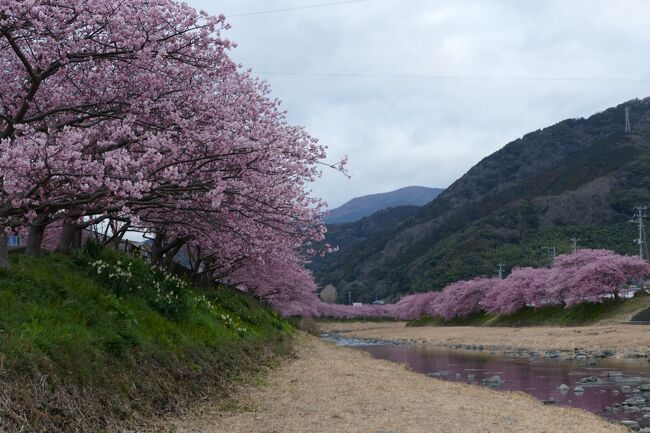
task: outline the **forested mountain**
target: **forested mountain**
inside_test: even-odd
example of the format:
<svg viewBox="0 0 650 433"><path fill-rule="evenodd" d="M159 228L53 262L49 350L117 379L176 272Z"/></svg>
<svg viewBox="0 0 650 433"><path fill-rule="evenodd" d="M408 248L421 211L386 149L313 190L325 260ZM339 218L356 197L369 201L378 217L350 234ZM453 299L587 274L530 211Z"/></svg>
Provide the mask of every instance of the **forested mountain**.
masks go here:
<svg viewBox="0 0 650 433"><path fill-rule="evenodd" d="M337 262L342 254L346 254L359 244L369 239L379 236L385 232L395 229L398 225L419 210L419 206L400 206L383 209L371 215L354 222L339 224L331 224L327 225L326 242L333 246L338 247L338 252L314 259L310 266L313 271L319 272L321 268L328 268L331 262Z"/></svg>
<svg viewBox="0 0 650 433"><path fill-rule="evenodd" d="M354 198L337 208L328 211L323 220L328 224L350 223L371 215L378 211L392 207L407 206L422 206L428 203L443 191L442 189L417 186L409 186L397 190L384 193L373 194Z"/></svg>
<svg viewBox="0 0 650 433"><path fill-rule="evenodd" d="M364 231L363 226L373 222L364 220L333 230L327 242L341 244L341 251L316 261L313 267L321 284L333 283L341 294L351 290L356 300L371 301L378 292L380 297L394 298L403 293L436 289L456 280L481 275L493 275L498 264L503 263L508 271L515 266L544 264L549 259L542 247L555 246L559 254L570 250L570 237L580 238L579 246L609 248L620 253L633 253L639 249L632 241L636 234L635 226L629 222L636 204L650 203L650 99L631 101L584 119L569 119L550 127L527 134L482 160L429 204L400 219L382 225L380 230ZM625 106L629 107L632 132L625 133ZM364 232L355 242L346 244L346 234Z"/></svg>

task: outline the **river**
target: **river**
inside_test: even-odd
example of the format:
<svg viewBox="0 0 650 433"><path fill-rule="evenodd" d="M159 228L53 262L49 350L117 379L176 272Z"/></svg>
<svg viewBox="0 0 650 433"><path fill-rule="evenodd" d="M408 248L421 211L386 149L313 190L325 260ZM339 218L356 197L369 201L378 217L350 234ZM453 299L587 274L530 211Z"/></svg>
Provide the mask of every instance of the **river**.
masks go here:
<svg viewBox="0 0 650 433"><path fill-rule="evenodd" d="M525 357L513 357L487 352L439 349L431 347L378 343L370 344L364 340L346 339L330 334L324 337L344 346L349 346L369 352L373 357L407 364L412 370L440 379L486 386L498 390L523 391L548 404L565 405L583 409L612 420L623 421L629 426L650 427L650 364L646 360L592 359L577 360L549 359L535 356Z"/></svg>

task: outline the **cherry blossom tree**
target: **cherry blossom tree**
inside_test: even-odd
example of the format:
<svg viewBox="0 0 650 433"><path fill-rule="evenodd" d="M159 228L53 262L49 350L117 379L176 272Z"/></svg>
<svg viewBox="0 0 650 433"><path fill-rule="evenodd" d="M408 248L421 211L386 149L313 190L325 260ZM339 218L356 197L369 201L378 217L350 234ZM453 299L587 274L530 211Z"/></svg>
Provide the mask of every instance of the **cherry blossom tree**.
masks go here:
<svg viewBox="0 0 650 433"><path fill-rule="evenodd" d="M634 256L622 256L606 250L594 250L584 249L572 254L559 256L554 267L555 272L553 277L549 281L549 293L568 306L584 302L602 302L607 299L618 296L625 285L633 280L640 281L645 276L650 274L650 264L641 258Z"/></svg>
<svg viewBox="0 0 650 433"><path fill-rule="evenodd" d="M46 247L68 252L75 232L99 222L110 228L113 239L130 230L139 230L153 239L152 260L159 264L169 264L177 253L184 251L192 258L192 271L207 282L220 281L244 287L275 307L313 303L315 288L312 275L303 268L310 246L323 239L324 228L319 220L323 203L308 196L308 184L318 177L326 149L299 127L289 125L267 85L236 66L226 55L232 44L220 35L227 26L223 17L212 17L172 0L126 0L119 2L80 0L64 2L0 0L0 174L0 232L29 229L27 254L38 255L47 232ZM0 266L7 266L5 242L0 250Z"/></svg>
<svg viewBox="0 0 650 433"><path fill-rule="evenodd" d="M431 292L421 293L409 295L401 298L399 302L395 306L392 315L396 318L402 320L414 320L426 316L437 316L436 306L441 292Z"/></svg>
<svg viewBox="0 0 650 433"><path fill-rule="evenodd" d="M486 293L498 280L494 278L486 278L480 277L467 281L461 281L447 285L436 299L435 312L442 317L448 320L457 317L461 318L482 311L482 302Z"/></svg>
<svg viewBox="0 0 650 433"><path fill-rule="evenodd" d="M174 1L127 0L119 3L98 0L61 3L2 1L0 32L6 43L0 47L3 77L0 148L0 223L9 228L30 227L28 254L39 253L46 227L60 220L51 230L60 236L57 250L67 252L74 232L103 220L109 226L121 226L115 237L130 229L152 234L154 262L169 261L184 247L194 259L196 271L209 279L242 278L245 270L254 275L261 263L274 263L280 270L279 256L292 266L303 260L297 251L302 243L321 240L323 229L317 218L323 204L307 196L306 185L319 175L318 164L325 158L325 149L301 129L288 125L277 101L270 98L268 85L239 70L225 53L232 45L219 34L226 26L222 17L210 17Z"/></svg>
<svg viewBox="0 0 650 433"><path fill-rule="evenodd" d="M0 186L0 216L6 226L31 225L27 253L38 254L45 226L52 218L68 213L73 220L111 205L119 210L119 196L141 196L149 187L142 171L166 156L173 157L186 130L192 125L191 114L198 108L194 103L224 75L232 75L237 68L225 54L231 43L219 37L219 30L225 27L223 19L198 13L187 5L170 1L130 0L116 3L101 0L60 2L3 0L0 9L0 60L2 75L0 94L0 165L3 175ZM174 170L164 170L154 174L170 176Z"/></svg>
<svg viewBox="0 0 650 433"><path fill-rule="evenodd" d="M548 285L554 271L547 268L535 268L526 267L522 268L515 268L506 279L494 281L494 284L488 289L482 302L483 306L487 312L495 314L511 314L526 306L539 306L546 305L553 302L548 291Z"/></svg>

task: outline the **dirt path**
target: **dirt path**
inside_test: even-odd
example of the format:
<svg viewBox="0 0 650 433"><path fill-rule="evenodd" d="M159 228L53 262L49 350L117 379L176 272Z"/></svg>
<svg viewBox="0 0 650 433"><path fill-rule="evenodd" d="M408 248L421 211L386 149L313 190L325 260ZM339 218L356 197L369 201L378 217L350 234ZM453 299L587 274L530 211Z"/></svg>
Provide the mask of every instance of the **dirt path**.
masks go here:
<svg viewBox="0 0 650 433"><path fill-rule="evenodd" d="M323 331L340 331L345 335L363 338L412 341L439 346L460 345L474 345L495 346L508 349L524 349L541 351L548 350L556 350L573 351L577 348L588 351L597 351L610 350L620 357L631 354L640 353L650 354L650 325L611 325L580 327L532 327L516 328L494 327L407 327L401 322L354 322L352 323L325 323L320 325Z"/></svg>
<svg viewBox="0 0 650 433"><path fill-rule="evenodd" d="M357 350L337 347L313 337L304 336L299 341L297 359L272 372L265 386L244 388L236 398L237 404L229 411L207 404L184 418L165 422L166 428L156 430L180 433L385 433L534 432L558 433L563 432L627 432L625 428L610 423L592 414L574 409L546 406L526 394L494 391L481 387L431 379L408 370L399 364L373 359L365 353Z"/></svg>

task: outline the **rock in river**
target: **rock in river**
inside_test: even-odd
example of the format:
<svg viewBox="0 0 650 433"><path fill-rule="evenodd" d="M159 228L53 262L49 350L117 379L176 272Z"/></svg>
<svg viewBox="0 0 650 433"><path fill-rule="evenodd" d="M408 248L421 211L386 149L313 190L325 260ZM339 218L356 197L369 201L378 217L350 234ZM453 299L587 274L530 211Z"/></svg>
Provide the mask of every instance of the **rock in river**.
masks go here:
<svg viewBox="0 0 650 433"><path fill-rule="evenodd" d="M502 382L502 378L498 375L494 375L486 379L482 379L481 382L482 383L491 387L497 387L501 385L503 381Z"/></svg>
<svg viewBox="0 0 650 433"><path fill-rule="evenodd" d="M639 428L639 424L637 421L629 420L623 420L622 419L621 424L625 426L633 429L637 429Z"/></svg>

